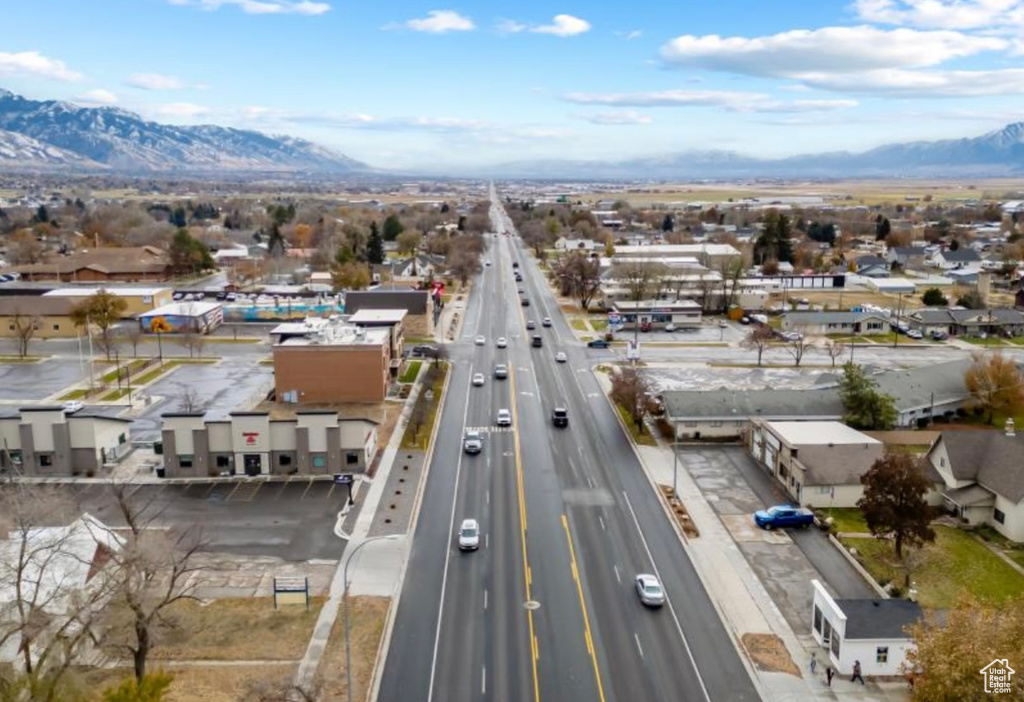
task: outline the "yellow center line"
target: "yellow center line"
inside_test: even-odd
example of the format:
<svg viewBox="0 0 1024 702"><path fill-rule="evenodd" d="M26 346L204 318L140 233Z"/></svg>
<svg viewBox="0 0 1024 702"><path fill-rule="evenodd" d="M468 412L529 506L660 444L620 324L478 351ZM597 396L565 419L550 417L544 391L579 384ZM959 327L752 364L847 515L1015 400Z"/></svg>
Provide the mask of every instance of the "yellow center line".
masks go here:
<svg viewBox="0 0 1024 702"><path fill-rule="evenodd" d="M567 517L564 513L561 519L565 531L570 553L573 576L576 584L584 621L584 639L591 657L600 701L604 702L605 698L596 653L596 648L594 644L586 605L584 597L572 539Z"/></svg>
<svg viewBox="0 0 1024 702"><path fill-rule="evenodd" d="M517 479L517 488L520 512L520 527L525 591L527 603L532 601L531 585L532 577L528 559L527 546L527 517L523 479L523 474L521 452L518 430L518 421L515 385L515 373L510 363L509 372L514 448ZM536 636L532 610L527 609L527 615L532 657L532 672L534 688L534 697L536 702L540 700L537 664L539 657L539 647Z"/></svg>

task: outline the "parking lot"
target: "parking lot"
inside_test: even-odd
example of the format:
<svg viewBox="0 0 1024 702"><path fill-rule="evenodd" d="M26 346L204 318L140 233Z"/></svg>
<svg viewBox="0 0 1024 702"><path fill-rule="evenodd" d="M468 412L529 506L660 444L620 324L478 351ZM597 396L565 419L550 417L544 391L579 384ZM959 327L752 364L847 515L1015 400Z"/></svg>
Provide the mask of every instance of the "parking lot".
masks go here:
<svg viewBox="0 0 1024 702"><path fill-rule="evenodd" d="M131 496L137 505L148 505L153 514L159 514L158 524L162 526L199 525L207 542L206 550L252 556L271 556L294 562L316 559L339 559L345 543L334 534L336 518L348 495L347 489L332 482L296 476L285 482L234 479L207 483L175 483L138 485ZM115 526L121 524L109 485L80 483L66 486L82 509Z"/></svg>
<svg viewBox="0 0 1024 702"><path fill-rule="evenodd" d="M0 401L16 402L21 401L38 402L63 390L68 386L86 377L85 372L76 360L69 358L55 359L31 363L22 363L0 364Z"/></svg>

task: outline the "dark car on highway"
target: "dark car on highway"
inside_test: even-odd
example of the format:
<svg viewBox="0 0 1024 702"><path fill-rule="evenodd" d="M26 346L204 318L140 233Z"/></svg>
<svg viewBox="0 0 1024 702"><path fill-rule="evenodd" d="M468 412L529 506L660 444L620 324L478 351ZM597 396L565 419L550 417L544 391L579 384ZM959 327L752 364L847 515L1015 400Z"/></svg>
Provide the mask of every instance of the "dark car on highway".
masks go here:
<svg viewBox="0 0 1024 702"><path fill-rule="evenodd" d="M556 427L567 427L569 423L568 410L561 407L555 407L552 412L552 424Z"/></svg>

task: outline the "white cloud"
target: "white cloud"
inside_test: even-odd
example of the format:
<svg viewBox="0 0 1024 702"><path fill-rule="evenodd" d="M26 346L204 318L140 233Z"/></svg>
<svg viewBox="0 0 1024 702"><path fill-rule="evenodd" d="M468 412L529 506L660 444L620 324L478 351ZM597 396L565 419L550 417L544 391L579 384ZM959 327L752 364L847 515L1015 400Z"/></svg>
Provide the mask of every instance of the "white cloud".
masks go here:
<svg viewBox="0 0 1024 702"><path fill-rule="evenodd" d="M930 28L963 30L976 29L990 29L1002 26L1009 27L1019 27L1024 19L1024 2L1020 0L855 0L852 7L859 17L869 22Z"/></svg>
<svg viewBox="0 0 1024 702"><path fill-rule="evenodd" d="M971 56L985 51L1006 49L1008 44L1005 40L994 37L972 36L950 31L920 31L909 29L885 30L867 26L851 27L830 27L814 30L796 30L774 35L754 38L686 35L677 37L661 47L660 56L669 64L686 67L696 67L754 76L795 77L807 72L810 66L817 73L855 74L867 70L934 66L950 59Z"/></svg>
<svg viewBox="0 0 1024 702"><path fill-rule="evenodd" d="M309 0L292 1L288 0L167 0L170 4L178 6L192 6L211 11L217 10L224 6L236 6L245 13L261 15L270 14L297 14L310 16L323 15L331 10L330 4L323 2L313 2Z"/></svg>
<svg viewBox="0 0 1024 702"><path fill-rule="evenodd" d="M46 57L35 51L25 51L27 52L10 53L0 52L0 77L9 77L27 75L69 82L81 80L81 74L68 68L63 61Z"/></svg>
<svg viewBox="0 0 1024 702"><path fill-rule="evenodd" d="M562 37L572 36L584 33L591 29L590 23L583 19L567 14L559 14L554 16L551 24L538 26L531 28L530 31L536 33L550 34Z"/></svg>
<svg viewBox="0 0 1024 702"><path fill-rule="evenodd" d="M210 109L206 107L189 103L169 103L155 106L155 111L159 116L164 117L190 119L205 115L210 113Z"/></svg>
<svg viewBox="0 0 1024 702"><path fill-rule="evenodd" d="M500 19L495 26L496 31L500 34L513 34L522 32L528 29L528 25L512 19Z"/></svg>
<svg viewBox="0 0 1024 702"><path fill-rule="evenodd" d="M112 105L117 103L118 99L116 95L110 91L102 89L92 89L74 97L77 102L90 105Z"/></svg>
<svg viewBox="0 0 1024 702"><path fill-rule="evenodd" d="M766 94L722 91L693 91L672 90L655 92L599 94L572 93L563 96L565 100L579 104L594 104L629 107L720 107L733 112L764 112L787 113L832 111L857 107L858 101L850 99L811 99L787 101L775 99ZM616 122L603 122L609 124Z"/></svg>
<svg viewBox="0 0 1024 702"><path fill-rule="evenodd" d="M884 95L911 98L936 97L975 97L995 95L1018 95L1024 92L1024 69L1009 69L985 71L910 71L891 69L866 72L852 75L820 73L807 73L798 77L806 84L815 88L859 94Z"/></svg>
<svg viewBox="0 0 1024 702"><path fill-rule="evenodd" d="M137 73L129 76L125 81L127 85L145 90L156 91L164 91L185 89L186 85L182 80L176 77L167 75L152 73Z"/></svg>
<svg viewBox="0 0 1024 702"><path fill-rule="evenodd" d="M631 110L623 111L599 113L577 114L576 118L598 125L630 125L651 124L653 120L649 116L641 114Z"/></svg>
<svg viewBox="0 0 1024 702"><path fill-rule="evenodd" d="M451 10L433 10L428 12L428 17L424 18L411 19L404 23L404 27L416 31L432 33L444 33L452 31L470 31L475 29L475 24L471 19Z"/></svg>

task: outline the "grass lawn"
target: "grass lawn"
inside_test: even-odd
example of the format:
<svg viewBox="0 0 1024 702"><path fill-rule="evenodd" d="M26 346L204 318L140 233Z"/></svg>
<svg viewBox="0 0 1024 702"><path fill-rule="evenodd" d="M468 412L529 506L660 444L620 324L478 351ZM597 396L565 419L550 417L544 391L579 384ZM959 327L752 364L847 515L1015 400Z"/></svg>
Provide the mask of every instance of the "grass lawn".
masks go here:
<svg viewBox="0 0 1024 702"><path fill-rule="evenodd" d="M950 527L936 525L936 542L925 546L919 554L905 555L905 561L917 560L918 564L912 569L911 578L916 585L921 606L928 608L947 608L953 605L961 592L967 590L980 600L996 604L1024 594L1024 577L975 539L972 534ZM843 541L858 550L858 557L872 575L880 582L892 581L902 586L906 569L894 558L891 541L857 538Z"/></svg>
<svg viewBox="0 0 1024 702"><path fill-rule="evenodd" d="M833 518L833 530L838 533L868 533L869 531L863 518L861 510L857 508L835 508L833 509L821 508L821 512L827 517Z"/></svg>
<svg viewBox="0 0 1024 702"><path fill-rule="evenodd" d="M959 337L961 341L965 341L973 345L989 347L996 347L1005 345L1007 341L1003 338L990 336L983 339L976 337Z"/></svg>
<svg viewBox="0 0 1024 702"><path fill-rule="evenodd" d="M429 388L433 391L433 396L428 400L426 396L427 387L422 388L412 413L413 419L422 412L423 420L419 425L410 420L401 441L401 449L417 449L424 450L428 447L434 423L436 419L442 397L442 391L448 370L448 365L440 362L436 367L440 369L434 382Z"/></svg>
<svg viewBox="0 0 1024 702"><path fill-rule="evenodd" d="M88 394L89 390L86 388L84 389L79 389L73 390L59 397L59 401L64 401L82 399Z"/></svg>
<svg viewBox="0 0 1024 702"><path fill-rule="evenodd" d="M353 699L358 702L366 699L367 693L383 631L390 600L384 597L359 596L350 598L351 651L353 690ZM338 616L323 656L324 693L322 700L346 700L346 690L344 617Z"/></svg>
<svg viewBox="0 0 1024 702"><path fill-rule="evenodd" d="M410 361L407 365L406 369L400 377L398 382L405 383L411 383L415 381L419 373L422 362L420 361Z"/></svg>
<svg viewBox="0 0 1024 702"><path fill-rule="evenodd" d="M640 445L653 446L658 446L655 438L647 431L640 433L636 427L627 409L616 403L615 407L619 414L625 426L629 432L634 442Z"/></svg>
<svg viewBox="0 0 1024 702"><path fill-rule="evenodd" d="M37 356L0 356L0 363L6 364L35 363L42 360L45 357Z"/></svg>
<svg viewBox="0 0 1024 702"><path fill-rule="evenodd" d="M129 392L128 387L124 387L107 394L100 398L103 401L115 401L127 396Z"/></svg>
<svg viewBox="0 0 1024 702"><path fill-rule="evenodd" d="M137 359L121 366L122 369L127 368L129 373L136 373L144 364L146 360ZM116 381L118 370L116 367L115 369L105 374L101 378L102 382L106 384Z"/></svg>
<svg viewBox="0 0 1024 702"><path fill-rule="evenodd" d="M608 327L608 323L606 318L592 318L589 320L592 328L596 331L605 331Z"/></svg>
<svg viewBox="0 0 1024 702"><path fill-rule="evenodd" d="M570 325L575 329L579 331L590 331L587 325L585 320L577 318L570 318Z"/></svg>

